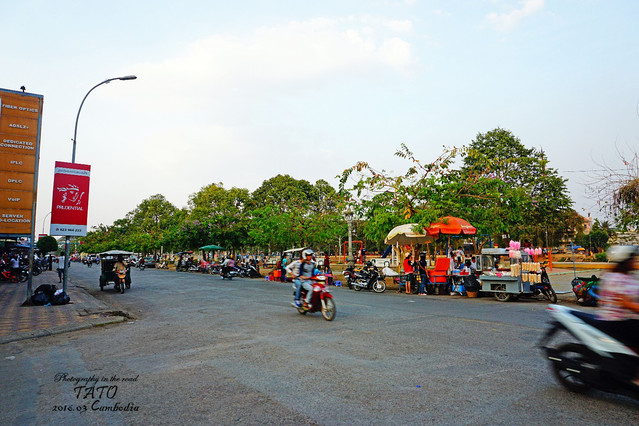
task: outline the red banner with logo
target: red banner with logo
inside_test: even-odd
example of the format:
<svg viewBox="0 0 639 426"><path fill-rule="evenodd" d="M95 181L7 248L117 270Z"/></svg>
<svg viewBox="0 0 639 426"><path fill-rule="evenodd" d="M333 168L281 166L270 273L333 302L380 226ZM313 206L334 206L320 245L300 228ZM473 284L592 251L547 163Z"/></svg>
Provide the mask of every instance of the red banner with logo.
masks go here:
<svg viewBox="0 0 639 426"><path fill-rule="evenodd" d="M56 162L55 166L52 205L50 235L63 236L87 236L87 229L88 205L90 177L90 165L86 165L74 163Z"/></svg>

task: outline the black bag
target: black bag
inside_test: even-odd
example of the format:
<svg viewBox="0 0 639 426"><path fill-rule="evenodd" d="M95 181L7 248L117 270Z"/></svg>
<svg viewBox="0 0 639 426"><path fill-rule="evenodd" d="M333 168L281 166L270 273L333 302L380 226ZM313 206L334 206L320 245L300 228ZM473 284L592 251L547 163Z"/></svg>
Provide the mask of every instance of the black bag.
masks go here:
<svg viewBox="0 0 639 426"><path fill-rule="evenodd" d="M54 295L51 299L51 304L54 305L62 305L66 304L70 302L70 298L65 292L61 292L56 295Z"/></svg>
<svg viewBox="0 0 639 426"><path fill-rule="evenodd" d="M31 300L33 304L37 306L41 306L45 305L49 303L49 298L45 293L41 292L39 293L35 293L31 296Z"/></svg>
<svg viewBox="0 0 639 426"><path fill-rule="evenodd" d="M466 291L475 292L479 291L481 287L481 283L475 275L464 276L464 286Z"/></svg>
<svg viewBox="0 0 639 426"><path fill-rule="evenodd" d="M51 302L54 295L57 290L57 286L52 284L43 284L36 288L33 295L32 294L31 301L36 305L41 306Z"/></svg>

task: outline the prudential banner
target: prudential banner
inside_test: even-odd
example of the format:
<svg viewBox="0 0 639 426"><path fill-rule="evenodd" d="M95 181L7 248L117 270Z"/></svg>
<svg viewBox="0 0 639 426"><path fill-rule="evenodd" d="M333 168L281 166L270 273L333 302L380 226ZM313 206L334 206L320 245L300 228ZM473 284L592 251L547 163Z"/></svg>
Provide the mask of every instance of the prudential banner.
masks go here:
<svg viewBox="0 0 639 426"><path fill-rule="evenodd" d="M61 162L56 162L54 175L50 235L61 236L87 236L87 229L88 206L90 175L90 165Z"/></svg>

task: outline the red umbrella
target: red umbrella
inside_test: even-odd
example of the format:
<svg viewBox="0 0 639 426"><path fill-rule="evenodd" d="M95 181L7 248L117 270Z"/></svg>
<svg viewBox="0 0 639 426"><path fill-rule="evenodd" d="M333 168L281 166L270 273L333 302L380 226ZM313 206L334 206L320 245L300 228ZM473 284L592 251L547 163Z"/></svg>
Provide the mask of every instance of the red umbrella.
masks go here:
<svg viewBox="0 0 639 426"><path fill-rule="evenodd" d="M431 223L429 227L426 230L429 236L438 237L440 234L448 234L457 235L461 234L470 235L474 235L477 231L475 227L465 220L456 217L446 216L441 219L437 222Z"/></svg>

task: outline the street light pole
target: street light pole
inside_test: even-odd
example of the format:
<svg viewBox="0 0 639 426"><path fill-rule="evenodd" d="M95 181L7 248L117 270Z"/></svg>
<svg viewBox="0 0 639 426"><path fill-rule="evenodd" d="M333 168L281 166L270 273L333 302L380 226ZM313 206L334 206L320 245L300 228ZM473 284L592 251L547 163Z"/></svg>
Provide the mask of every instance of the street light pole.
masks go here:
<svg viewBox="0 0 639 426"><path fill-rule="evenodd" d="M76 118L74 132L73 142L72 159L72 163L75 163L76 147L76 143L78 123L79 118L82 107L86 99L91 92L98 87L104 84L108 84L110 82L114 80L133 80L137 78L135 75L127 75L127 76L112 78L103 81L99 83L94 86L87 92L82 101L79 108ZM69 257L70 253L69 246L70 239L68 235L65 238L65 256L64 267L63 286L63 290L66 294L67 288L67 277L68 273Z"/></svg>
<svg viewBox="0 0 639 426"><path fill-rule="evenodd" d="M47 213L47 214L43 220L43 225L42 234L44 234L45 228L46 218L50 215L51 215L52 212L51 212Z"/></svg>
<svg viewBox="0 0 639 426"><path fill-rule="evenodd" d="M352 232L353 212L349 210L345 212L345 218L347 222L348 226L348 251L347 264L348 262L349 264L352 259Z"/></svg>

